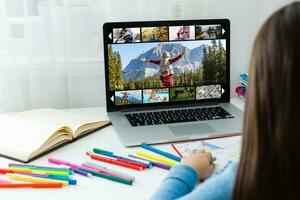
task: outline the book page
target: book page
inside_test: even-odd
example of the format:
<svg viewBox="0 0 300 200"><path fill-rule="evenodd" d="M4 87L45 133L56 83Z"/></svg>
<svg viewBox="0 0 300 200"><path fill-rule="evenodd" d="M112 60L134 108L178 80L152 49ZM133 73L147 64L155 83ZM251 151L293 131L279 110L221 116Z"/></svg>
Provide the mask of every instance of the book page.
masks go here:
<svg viewBox="0 0 300 200"><path fill-rule="evenodd" d="M50 125L47 123L40 122L36 122L26 119L19 118L11 116L4 115L0 115L0 120L1 124L0 129L0 154L6 155L12 157L17 158L22 160L26 160L31 153L37 150L44 144L53 136L55 132L61 128L60 126ZM56 136L56 140L60 136Z"/></svg>
<svg viewBox="0 0 300 200"><path fill-rule="evenodd" d="M99 121L99 120L84 115L74 114L66 111L48 108L44 108L46 109L38 109L26 111L20 113L16 115L17 117L34 121L47 123L55 125L63 126L67 126L71 128L74 132L81 126L85 124L91 123Z"/></svg>
<svg viewBox="0 0 300 200"><path fill-rule="evenodd" d="M197 151L195 152L202 150L210 151L212 154L216 159L215 164L216 164L216 168L215 173L216 174L223 170L224 166L225 168L229 162L234 161L238 161L240 157L241 145L241 136L235 136L233 137L222 138L196 141L192 142L184 143L173 144L173 145L181 155L185 157L189 155L191 153Z"/></svg>

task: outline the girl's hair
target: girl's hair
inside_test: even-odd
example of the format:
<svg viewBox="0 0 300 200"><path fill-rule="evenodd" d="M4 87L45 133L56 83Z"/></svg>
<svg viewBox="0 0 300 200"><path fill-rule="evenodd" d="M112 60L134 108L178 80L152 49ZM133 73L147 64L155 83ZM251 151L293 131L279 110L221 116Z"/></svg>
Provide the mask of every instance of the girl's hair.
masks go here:
<svg viewBox="0 0 300 200"><path fill-rule="evenodd" d="M300 199L300 107L300 1L289 5L281 9L272 15L266 22L261 29L256 39L253 49L249 75L250 79L248 99L246 103L241 158L232 199L237 200Z"/></svg>

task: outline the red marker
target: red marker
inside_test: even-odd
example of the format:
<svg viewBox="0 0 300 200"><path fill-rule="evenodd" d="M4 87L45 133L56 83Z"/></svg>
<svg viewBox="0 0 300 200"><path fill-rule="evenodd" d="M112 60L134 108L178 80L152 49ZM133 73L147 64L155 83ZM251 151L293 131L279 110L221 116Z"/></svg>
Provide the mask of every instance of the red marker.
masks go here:
<svg viewBox="0 0 300 200"><path fill-rule="evenodd" d="M141 167L144 169L149 168L145 165L141 164L135 162L129 161L125 159L119 158L115 159L118 160L122 162L134 165Z"/></svg>
<svg viewBox="0 0 300 200"><path fill-rule="evenodd" d="M0 174L13 173L14 173L14 171L10 169L0 169Z"/></svg>
<svg viewBox="0 0 300 200"><path fill-rule="evenodd" d="M89 152L86 152L87 155L91 158L95 160L108 163L124 167L140 171L144 169L142 166L135 165L128 163L124 162L120 160L113 159L98 155L93 154Z"/></svg>

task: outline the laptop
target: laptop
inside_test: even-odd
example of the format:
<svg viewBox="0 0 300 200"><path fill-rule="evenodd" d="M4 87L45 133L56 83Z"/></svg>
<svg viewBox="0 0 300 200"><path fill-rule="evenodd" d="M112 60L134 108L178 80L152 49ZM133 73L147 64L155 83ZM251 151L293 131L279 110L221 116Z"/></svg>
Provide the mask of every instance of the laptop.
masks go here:
<svg viewBox="0 0 300 200"><path fill-rule="evenodd" d="M230 103L230 22L226 19L218 19L214 20L194 20L127 22L105 23L103 27L106 93L106 105L109 118L122 143L126 146L135 146L145 143L152 144L220 137L241 134L243 113L236 107Z"/></svg>

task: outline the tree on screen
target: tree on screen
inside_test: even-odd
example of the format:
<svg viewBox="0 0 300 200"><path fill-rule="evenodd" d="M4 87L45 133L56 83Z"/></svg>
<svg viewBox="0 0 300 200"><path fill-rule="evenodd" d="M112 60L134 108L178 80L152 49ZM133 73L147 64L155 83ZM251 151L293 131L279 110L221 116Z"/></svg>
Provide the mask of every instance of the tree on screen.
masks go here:
<svg viewBox="0 0 300 200"><path fill-rule="evenodd" d="M203 69L203 82L216 83L222 83L226 82L226 51L221 42L220 40L217 44L217 41L215 40L212 41L212 46L208 46L210 47L204 49L202 61Z"/></svg>
<svg viewBox="0 0 300 200"><path fill-rule="evenodd" d="M116 89L122 89L125 87L123 86L124 82L122 76L122 66L121 57L119 52L116 52L115 55L115 83Z"/></svg>
<svg viewBox="0 0 300 200"><path fill-rule="evenodd" d="M180 75L175 77L174 86L197 86L205 84L226 83L226 51L222 44L220 40L219 41L213 40L210 46L205 46L202 56L202 62L196 71L185 71Z"/></svg>
<svg viewBox="0 0 300 200"><path fill-rule="evenodd" d="M122 75L122 62L121 57L119 52L113 52L113 50L111 44L108 48L108 56L109 74L109 87L111 91L116 90L120 90L124 89L124 83Z"/></svg>

